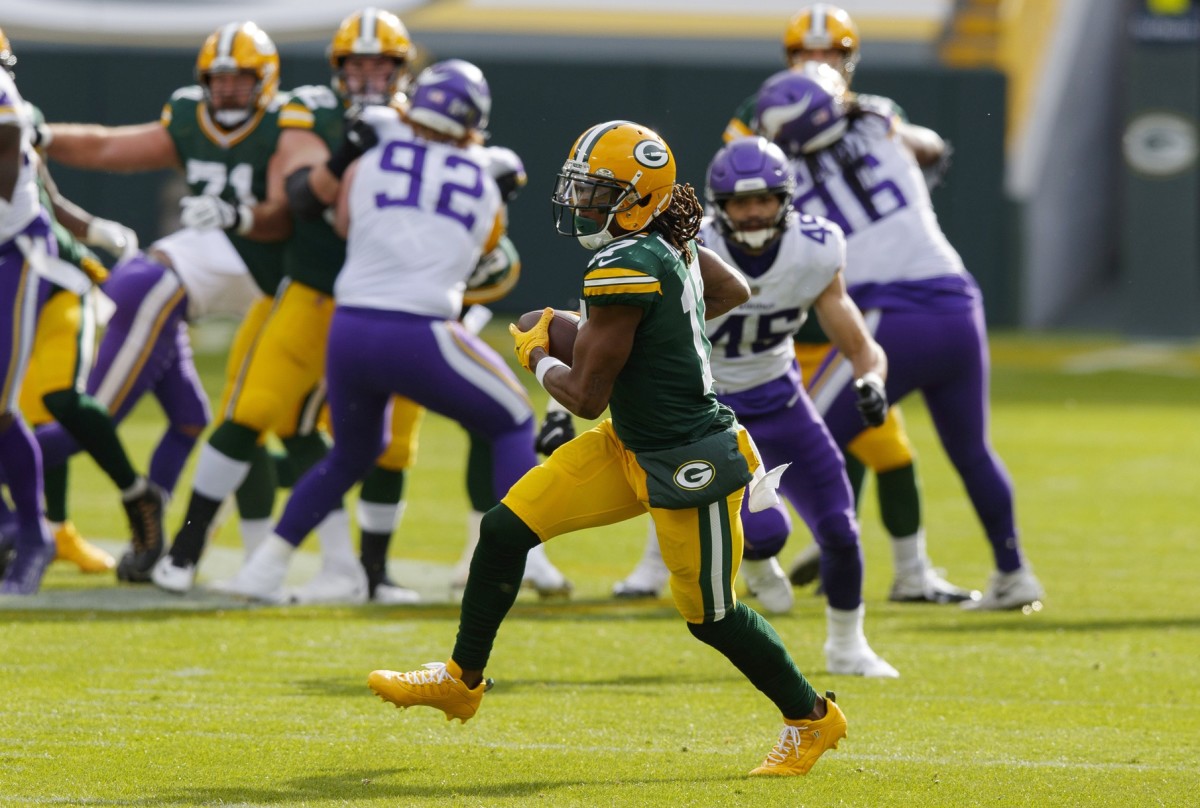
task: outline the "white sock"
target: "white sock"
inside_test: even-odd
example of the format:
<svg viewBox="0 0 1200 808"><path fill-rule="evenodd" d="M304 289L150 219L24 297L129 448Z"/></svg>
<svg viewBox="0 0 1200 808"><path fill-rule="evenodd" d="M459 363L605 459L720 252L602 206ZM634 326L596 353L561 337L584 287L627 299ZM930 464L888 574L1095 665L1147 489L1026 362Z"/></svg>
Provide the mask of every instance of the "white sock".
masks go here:
<svg viewBox="0 0 1200 808"><path fill-rule="evenodd" d="M272 518L254 519L241 518L239 524L240 533L247 558L260 546L272 531Z"/></svg>
<svg viewBox="0 0 1200 808"><path fill-rule="evenodd" d="M210 499L221 501L236 491L244 481L250 468L250 463L233 459L216 449L206 441L200 451L193 482L194 491Z"/></svg>
<svg viewBox="0 0 1200 808"><path fill-rule="evenodd" d="M909 536L892 538L891 545L893 554L894 574L896 579L922 575L929 564L927 553L924 529L920 529L915 533Z"/></svg>
<svg viewBox="0 0 1200 808"><path fill-rule="evenodd" d="M855 610L840 610L827 606L827 645L842 648L852 647L866 643L864 628L865 610L865 604L860 604Z"/></svg>
<svg viewBox="0 0 1200 808"><path fill-rule="evenodd" d="M392 533L398 525L406 507L406 500L401 500L396 503L384 503L368 502L360 499L357 506L357 517L360 530L375 533Z"/></svg>
<svg viewBox="0 0 1200 808"><path fill-rule="evenodd" d="M129 502L138 498L145 494L148 489L148 479L140 475L130 487L121 491L121 497L124 502Z"/></svg>
<svg viewBox="0 0 1200 808"><path fill-rule="evenodd" d="M338 508L328 514L316 529L319 540L322 559L322 567L350 571L361 570L361 565L353 550L351 536L349 515L344 508Z"/></svg>
<svg viewBox="0 0 1200 808"><path fill-rule="evenodd" d="M288 566L292 556L296 550L295 546L277 534L271 533L260 545L254 553L254 558L271 566Z"/></svg>

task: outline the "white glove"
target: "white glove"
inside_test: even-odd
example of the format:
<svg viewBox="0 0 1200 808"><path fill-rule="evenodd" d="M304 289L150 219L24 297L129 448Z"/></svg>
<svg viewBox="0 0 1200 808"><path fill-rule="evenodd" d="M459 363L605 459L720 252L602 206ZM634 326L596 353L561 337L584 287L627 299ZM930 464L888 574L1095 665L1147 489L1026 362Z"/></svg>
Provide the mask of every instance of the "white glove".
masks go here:
<svg viewBox="0 0 1200 808"><path fill-rule="evenodd" d="M94 217L89 224L84 242L90 246L102 248L114 256L122 260L128 259L137 253L139 245L137 234L130 228L115 221Z"/></svg>
<svg viewBox="0 0 1200 808"><path fill-rule="evenodd" d="M251 229L253 222L253 217L248 206L244 205L235 206L215 196L208 194L185 197L181 201L181 223L186 227L200 230L219 229L235 229L238 233L243 235Z"/></svg>

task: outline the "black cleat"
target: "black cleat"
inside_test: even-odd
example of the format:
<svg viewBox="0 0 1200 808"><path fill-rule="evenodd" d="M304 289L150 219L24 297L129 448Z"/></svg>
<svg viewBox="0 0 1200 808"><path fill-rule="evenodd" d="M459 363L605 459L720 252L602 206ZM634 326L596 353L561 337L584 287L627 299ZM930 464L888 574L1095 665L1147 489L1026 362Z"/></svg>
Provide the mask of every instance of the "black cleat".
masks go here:
<svg viewBox="0 0 1200 808"><path fill-rule="evenodd" d="M149 483L146 491L139 496L123 503L128 517L132 534L130 549L123 554L117 566L117 580L134 583L150 583L153 566L163 554L165 547L165 493L156 485Z"/></svg>

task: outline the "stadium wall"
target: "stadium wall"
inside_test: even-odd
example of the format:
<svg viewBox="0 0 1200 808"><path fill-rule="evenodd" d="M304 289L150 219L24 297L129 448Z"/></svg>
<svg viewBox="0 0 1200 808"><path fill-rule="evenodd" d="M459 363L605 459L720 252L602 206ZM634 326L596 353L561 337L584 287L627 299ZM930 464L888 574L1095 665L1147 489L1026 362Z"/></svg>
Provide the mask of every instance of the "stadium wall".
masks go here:
<svg viewBox="0 0 1200 808"><path fill-rule="evenodd" d="M523 280L498 309L520 311L542 305L572 306L586 255L573 241L554 235L548 202L555 176L573 139L590 124L613 118L633 119L658 129L675 151L685 181L702 190L707 163L720 144L720 133L736 106L778 67L777 45L762 49L762 60L738 63L697 59L662 62L644 42L619 50L620 60L566 59L561 55L436 52L436 57L462 56L477 62L487 73L496 102L491 127L494 142L514 148L526 162L531 182L511 207L511 233L523 257ZM1018 293L1013 213L1004 196L1005 78L993 70L949 70L925 63L892 64L864 59L855 88L896 98L915 122L935 128L955 146L954 164L945 184L933 198L944 229L983 289L991 325L1016 325ZM112 48L14 43L20 58L17 78L25 95L44 110L47 120L131 124L155 120L171 91L192 81L195 49ZM91 211L129 223L146 244L175 227L180 182L172 172L124 176L79 172L59 166L53 169L64 192ZM297 45L282 47L284 87L328 81L328 69L319 47Z"/></svg>

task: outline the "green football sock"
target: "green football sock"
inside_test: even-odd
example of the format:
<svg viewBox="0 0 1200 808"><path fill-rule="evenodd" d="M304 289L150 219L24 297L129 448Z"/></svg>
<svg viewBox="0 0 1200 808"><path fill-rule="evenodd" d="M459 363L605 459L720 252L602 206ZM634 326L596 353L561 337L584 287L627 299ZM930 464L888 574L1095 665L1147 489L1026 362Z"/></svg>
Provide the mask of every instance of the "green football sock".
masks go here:
<svg viewBox="0 0 1200 808"><path fill-rule="evenodd" d="M375 466L368 473L361 485L360 498L364 501L389 505L394 505L402 499L405 480L405 471L394 471Z"/></svg>
<svg viewBox="0 0 1200 808"><path fill-rule="evenodd" d="M921 499L914 463L902 467L877 474L878 497L881 519L890 536L895 537L906 537L915 534L921 527Z"/></svg>
<svg viewBox="0 0 1200 808"><path fill-rule="evenodd" d="M305 435L297 435L281 440L287 452L291 479L298 480L310 468L323 458L328 450L328 445L322 435L316 431Z"/></svg>
<svg viewBox="0 0 1200 808"><path fill-rule="evenodd" d="M273 513L277 482L275 474L275 465L266 447L257 445L250 459L250 465L246 478L236 492L236 500L240 517L245 520L269 519Z"/></svg>
<svg viewBox="0 0 1200 808"><path fill-rule="evenodd" d="M498 503L494 488L491 444L482 437L473 433L469 433L469 445L466 480L468 494L473 510L484 514Z"/></svg>
<svg viewBox="0 0 1200 808"><path fill-rule="evenodd" d="M106 408L93 398L70 388L45 395L43 401L48 411L95 461L121 491L131 487L138 478Z"/></svg>
<svg viewBox="0 0 1200 808"><path fill-rule="evenodd" d="M725 655L740 672L778 707L786 719L801 719L811 713L818 698L811 685L796 666L774 628L754 610L740 602L722 619L714 622L699 624L688 623L688 628L695 637Z"/></svg>
<svg viewBox="0 0 1200 808"><path fill-rule="evenodd" d="M46 505L45 514L48 521L56 523L62 523L67 521L67 500L69 463L65 462L55 467L44 469L43 477L44 481L44 493Z"/></svg>
<svg viewBox="0 0 1200 808"><path fill-rule="evenodd" d="M520 518L501 503L483 517L480 541L471 564L471 571L463 596L459 627L452 657L464 670L482 670L486 667L499 626L515 601L520 589L528 551L539 543L539 539Z"/></svg>
<svg viewBox="0 0 1200 808"><path fill-rule="evenodd" d="M225 421L214 430L208 441L213 448L232 460L250 462L259 444L259 433L252 428L230 421Z"/></svg>

